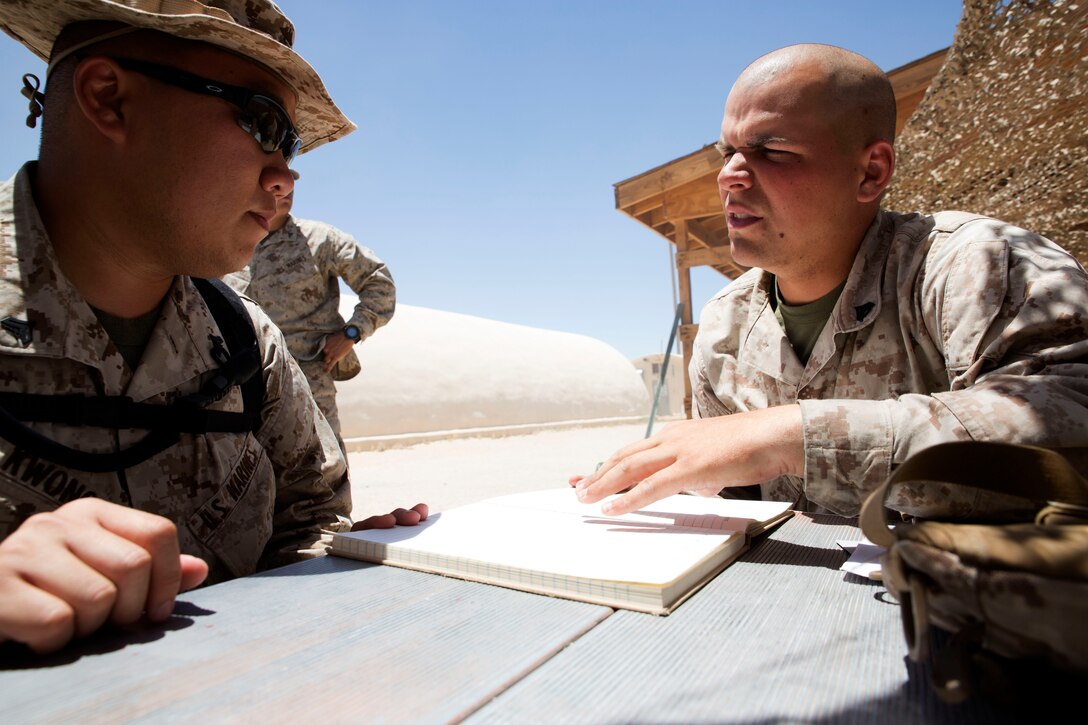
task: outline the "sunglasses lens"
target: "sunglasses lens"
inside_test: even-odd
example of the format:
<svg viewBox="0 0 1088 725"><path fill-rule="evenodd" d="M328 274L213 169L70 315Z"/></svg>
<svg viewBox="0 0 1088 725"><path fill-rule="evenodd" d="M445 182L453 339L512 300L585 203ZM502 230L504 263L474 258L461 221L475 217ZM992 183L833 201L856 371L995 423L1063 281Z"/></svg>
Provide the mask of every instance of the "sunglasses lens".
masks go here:
<svg viewBox="0 0 1088 725"><path fill-rule="evenodd" d="M301 145L301 139L296 136L293 136L293 140L288 144L282 145L282 151L287 163L291 163L297 155Z"/></svg>
<svg viewBox="0 0 1088 725"><path fill-rule="evenodd" d="M251 134L265 152L270 153L280 150L289 163L295 157L301 142L295 132L293 124L283 109L271 100L260 96L254 96L247 105L238 121L242 128Z"/></svg>

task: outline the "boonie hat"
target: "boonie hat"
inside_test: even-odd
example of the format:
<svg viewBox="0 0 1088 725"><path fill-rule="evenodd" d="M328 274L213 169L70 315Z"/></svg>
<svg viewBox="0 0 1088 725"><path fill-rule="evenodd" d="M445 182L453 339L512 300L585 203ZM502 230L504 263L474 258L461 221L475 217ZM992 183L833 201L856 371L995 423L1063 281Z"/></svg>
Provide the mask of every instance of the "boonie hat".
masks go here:
<svg viewBox="0 0 1088 725"><path fill-rule="evenodd" d="M271 0L210 0L202 3L195 0L0 0L0 27L48 63L55 40L63 28L72 23L96 20L115 21L221 47L262 65L294 90L296 97L296 127L302 142L300 154L344 136L357 128L333 102L316 71L293 49L294 25Z"/></svg>

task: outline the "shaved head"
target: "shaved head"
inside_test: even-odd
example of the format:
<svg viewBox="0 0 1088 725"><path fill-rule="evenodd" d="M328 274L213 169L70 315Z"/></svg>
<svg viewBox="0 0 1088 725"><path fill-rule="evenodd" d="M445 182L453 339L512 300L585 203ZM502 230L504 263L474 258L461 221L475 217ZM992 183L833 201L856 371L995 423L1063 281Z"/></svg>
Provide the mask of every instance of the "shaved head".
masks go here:
<svg viewBox="0 0 1088 725"><path fill-rule="evenodd" d="M879 139L894 142L896 119L896 103L891 83L881 69L865 57L835 46L816 44L797 44L773 51L757 59L742 72L734 86L734 91L745 87L764 86L775 83L800 97L811 96L818 101L816 105L840 132L840 141L846 149L861 147Z"/></svg>
<svg viewBox="0 0 1088 725"><path fill-rule="evenodd" d="M888 78L875 64L859 55L834 46L807 44L786 47L763 56L743 70L726 101L719 144L724 162L718 181L734 259L745 266L761 268L775 275L780 293L792 305L816 300L846 279L862 239L879 210L879 202L894 173L895 98Z"/></svg>

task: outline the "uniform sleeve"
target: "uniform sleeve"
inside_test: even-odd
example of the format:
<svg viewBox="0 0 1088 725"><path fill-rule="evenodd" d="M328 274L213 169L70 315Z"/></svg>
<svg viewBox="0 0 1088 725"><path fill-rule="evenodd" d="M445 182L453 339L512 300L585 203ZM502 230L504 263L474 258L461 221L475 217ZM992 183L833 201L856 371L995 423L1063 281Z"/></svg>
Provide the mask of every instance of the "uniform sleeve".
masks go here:
<svg viewBox="0 0 1088 725"><path fill-rule="evenodd" d="M1041 237L994 220L982 219L967 224L934 244L917 278L899 289L910 291L909 305L900 292L902 314L909 314L911 335L927 336L941 348L948 378L948 392L903 395L897 399L875 401L801 400L804 424L807 498L833 511L854 515L866 495L910 455L937 443L956 440L1005 441L1059 449L1084 471L1088 458L1088 346L1088 276L1075 258ZM966 517L986 507L988 497L973 492L958 494L924 487L904 491L890 505L909 514L932 515L934 510Z"/></svg>
<svg viewBox="0 0 1088 725"><path fill-rule="evenodd" d="M273 520L273 533L258 566L261 570L324 554L332 533L350 528L351 494L346 462L331 428L318 409L304 375L288 351L282 334L257 307L249 305L261 342L266 390L258 439L270 458L276 478L276 491Z"/></svg>
<svg viewBox="0 0 1088 725"><path fill-rule="evenodd" d="M351 235L334 229L330 231L329 242L333 248L333 263L337 274L358 296L359 300L348 323L358 327L361 334L360 339L366 339L377 329L389 322L395 312L395 286L389 270L373 251L358 244Z"/></svg>

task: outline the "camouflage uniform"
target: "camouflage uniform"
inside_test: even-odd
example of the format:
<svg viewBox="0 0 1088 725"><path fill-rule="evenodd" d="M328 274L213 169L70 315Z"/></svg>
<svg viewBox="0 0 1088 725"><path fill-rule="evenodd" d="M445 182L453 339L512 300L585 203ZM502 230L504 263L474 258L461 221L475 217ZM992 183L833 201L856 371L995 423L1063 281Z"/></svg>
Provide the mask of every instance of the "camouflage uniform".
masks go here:
<svg viewBox="0 0 1088 725"><path fill-rule="evenodd" d="M6 537L30 514L51 510L75 498L91 496L161 515L176 523L182 551L208 561L211 583L323 553L329 532L344 529L351 506L345 463L330 429L320 417L297 366L285 352L282 336L255 304L247 303L258 334L266 392L259 432L183 434L177 444L119 473L88 473L57 465L0 438L0 538ZM7 322L0 331L0 389L9 392L129 396L138 402L166 404L180 395L191 393L219 366L210 355L209 335L221 335L203 300L187 277L175 278L138 368L130 370L89 306L61 272L30 191L28 164L12 179L0 184L0 318ZM130 446L147 432L33 422L33 429L64 445L88 452L107 452ZM31 323L34 336L26 347L7 329L12 318ZM240 412L244 409L238 387L208 409Z"/></svg>
<svg viewBox="0 0 1088 725"><path fill-rule="evenodd" d="M803 416L805 478L781 477L762 484L763 499L797 500L801 508L856 516L864 497L909 455L938 442L966 439L1017 442L1061 449L1082 471L1088 470L1088 430L1085 405L1088 394L1088 276L1075 258L1044 238L996 220L955 212L904 215L881 211L863 239L841 296L805 367L800 364L768 303L773 291L773 276L757 268L745 273L710 301L702 313L690 371L696 417L709 417L799 402ZM922 488L889 500L895 509L924 514L939 496L947 510L949 491ZM966 515L981 501L972 495L950 505L957 514Z"/></svg>
<svg viewBox="0 0 1088 725"><path fill-rule="evenodd" d="M333 374L325 371L322 359L324 340L328 334L342 331L347 324L356 325L362 341L391 319L395 308L395 287L388 269L372 251L358 244L353 237L323 222L288 217L284 226L264 239L259 245L249 265L241 271L223 278L233 288L255 300L281 329L287 341L288 349L299 363L310 384L313 395L338 436L340 431ZM341 277L360 299L349 322L345 323L339 312L339 281ZM335 379L347 379L357 374L360 364L352 350L337 366Z"/></svg>

